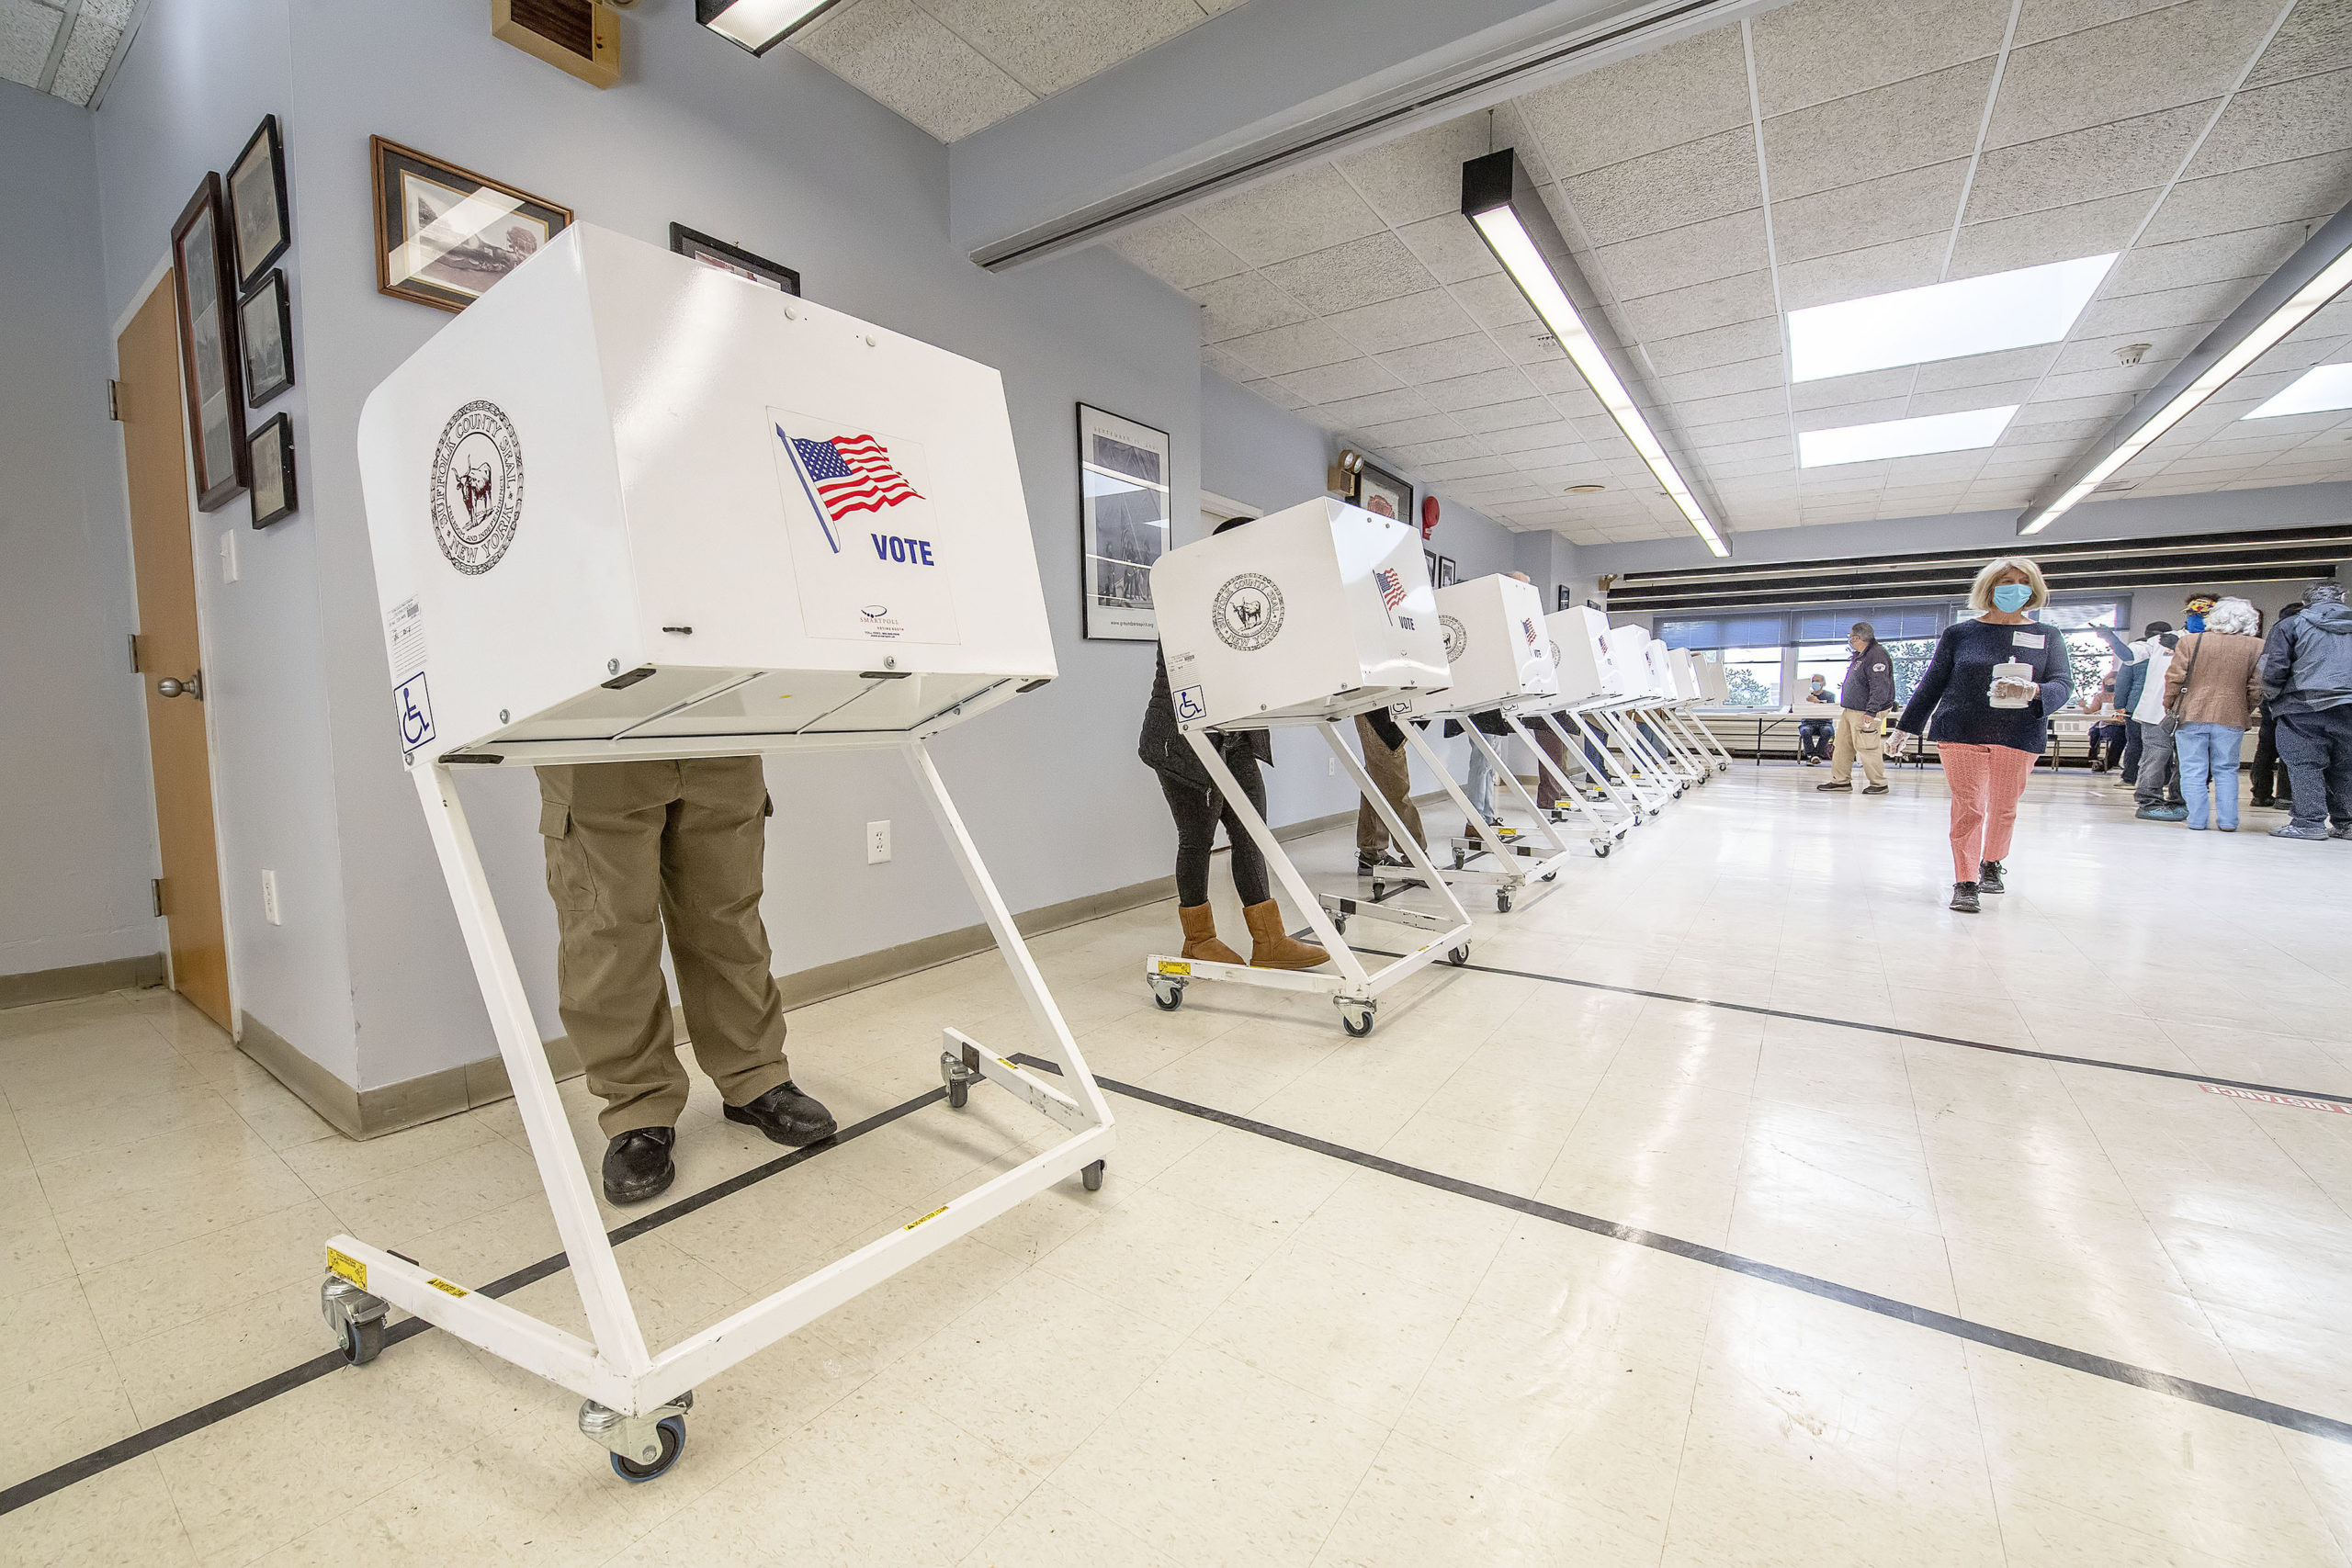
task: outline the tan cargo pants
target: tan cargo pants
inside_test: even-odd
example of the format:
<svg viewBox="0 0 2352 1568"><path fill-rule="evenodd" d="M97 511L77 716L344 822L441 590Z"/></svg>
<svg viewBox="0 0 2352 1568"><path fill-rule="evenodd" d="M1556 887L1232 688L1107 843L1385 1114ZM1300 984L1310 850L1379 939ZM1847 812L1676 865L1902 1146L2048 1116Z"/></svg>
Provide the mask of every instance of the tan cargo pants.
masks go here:
<svg viewBox="0 0 2352 1568"><path fill-rule="evenodd" d="M1426 848L1427 839L1417 805L1411 795L1408 750L1406 747L1390 748L1385 745L1366 716L1359 715L1355 720L1364 767L1380 791L1419 843ZM1390 834L1369 802L1359 801L1355 837L1360 856L1376 857L1389 847Z"/></svg>
<svg viewBox="0 0 2352 1568"><path fill-rule="evenodd" d="M1883 762L1884 726L1877 716L1841 708L1836 723L1831 762L1831 783L1849 783L1855 761L1859 755L1868 784L1874 785L1885 784Z"/></svg>
<svg viewBox="0 0 2352 1568"><path fill-rule="evenodd" d="M765 818L771 812L759 758L742 757L539 767L548 884L559 915L560 1012L594 1091L606 1102L599 1122L608 1138L637 1128L673 1126L689 1098L660 962L665 927L684 1012L697 1061L730 1104L741 1105L790 1077L783 1045L786 1029L760 908Z"/></svg>

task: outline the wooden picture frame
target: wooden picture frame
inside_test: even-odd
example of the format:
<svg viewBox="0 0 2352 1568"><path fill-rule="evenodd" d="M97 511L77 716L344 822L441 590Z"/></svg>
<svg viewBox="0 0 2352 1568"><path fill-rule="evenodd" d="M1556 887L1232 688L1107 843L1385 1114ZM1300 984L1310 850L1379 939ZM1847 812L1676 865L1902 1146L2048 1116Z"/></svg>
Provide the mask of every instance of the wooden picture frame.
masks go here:
<svg viewBox="0 0 2352 1568"><path fill-rule="evenodd" d="M299 511L295 447L289 416L282 412L264 422L254 433L249 445L253 482L250 489L252 527L262 529Z"/></svg>
<svg viewBox="0 0 2352 1568"><path fill-rule="evenodd" d="M248 408L258 409L296 384L291 347L290 305L283 269L272 269L240 302L238 309L238 333Z"/></svg>
<svg viewBox="0 0 2352 1568"><path fill-rule="evenodd" d="M1389 471L1366 459L1355 475L1351 502L1366 511L1419 528L1413 518L1413 486Z"/></svg>
<svg viewBox="0 0 2352 1568"><path fill-rule="evenodd" d="M670 249L718 270L796 297L802 293L798 271L673 221L670 225Z"/></svg>
<svg viewBox="0 0 2352 1568"><path fill-rule="evenodd" d="M232 231L234 237L237 286L241 293L252 289L266 269L285 253L290 242L283 151L278 124L274 114L267 114L231 166L225 182Z"/></svg>
<svg viewBox="0 0 2352 1568"><path fill-rule="evenodd" d="M198 510L216 511L245 488L250 479L243 393L232 311L238 294L226 241L222 185L219 175L209 171L172 229L171 250L184 380Z"/></svg>
<svg viewBox="0 0 2352 1568"><path fill-rule="evenodd" d="M571 209L376 135L369 140L379 292L455 313L481 296L574 220ZM495 211L460 233L438 229L439 220L467 199L489 192Z"/></svg>
<svg viewBox="0 0 2352 1568"><path fill-rule="evenodd" d="M1153 641L1159 637L1150 579L1151 567L1170 546L1170 443L1167 433L1080 402L1077 408L1080 492L1080 576L1083 604L1083 637L1089 639Z"/></svg>

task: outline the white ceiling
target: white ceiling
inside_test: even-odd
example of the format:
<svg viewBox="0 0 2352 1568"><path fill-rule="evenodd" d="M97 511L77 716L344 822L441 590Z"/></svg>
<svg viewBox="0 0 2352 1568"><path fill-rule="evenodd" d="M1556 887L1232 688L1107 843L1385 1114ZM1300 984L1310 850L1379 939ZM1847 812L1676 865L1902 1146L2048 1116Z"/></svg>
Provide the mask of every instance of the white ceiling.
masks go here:
<svg viewBox="0 0 2352 1568"><path fill-rule="evenodd" d="M1501 145L1519 148L1598 297L1596 329L1624 345L1643 400L1736 530L2022 506L2333 213L2352 198L2352 2L2333 0L1797 0L1794 4L1367 152L1306 168L1128 232L1116 248L1202 304L1207 365L1518 528L1553 528L1583 543L1675 536L1685 525L1458 212L1461 162ZM1791 386L1782 315L1808 306L2114 250L2124 254L2064 344ZM2352 356L2352 300L2321 313L2116 477L2141 495L2352 479L2352 417L2339 412L2239 423L2238 417L2313 364ZM1998 446L1984 450L1799 471L1797 432L2010 403L2024 405ZM2148 344L2139 366L2120 365L2115 349Z"/></svg>
<svg viewBox="0 0 2352 1568"><path fill-rule="evenodd" d="M1239 5L1243 0L849 0L791 41L794 47L942 141L955 141Z"/></svg>
<svg viewBox="0 0 2352 1568"><path fill-rule="evenodd" d="M75 104L89 105L103 81L137 9L135 0L0 0L0 79L32 86Z"/></svg>

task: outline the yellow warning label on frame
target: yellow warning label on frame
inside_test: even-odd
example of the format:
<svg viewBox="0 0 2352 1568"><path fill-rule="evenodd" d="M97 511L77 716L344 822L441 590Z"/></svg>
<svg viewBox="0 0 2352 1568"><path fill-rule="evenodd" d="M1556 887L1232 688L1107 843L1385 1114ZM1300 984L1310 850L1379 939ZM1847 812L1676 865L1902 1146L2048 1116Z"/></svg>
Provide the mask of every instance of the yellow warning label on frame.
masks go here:
<svg viewBox="0 0 2352 1568"><path fill-rule="evenodd" d="M943 1205L902 1227L902 1229L910 1231L946 1212L949 1205Z"/></svg>
<svg viewBox="0 0 2352 1568"><path fill-rule="evenodd" d="M330 1247L327 1250L327 1265L329 1271L345 1280L361 1290L366 1290L368 1282L367 1266L364 1262L351 1258Z"/></svg>
<svg viewBox="0 0 2352 1568"><path fill-rule="evenodd" d="M461 1298L470 1293L465 1289L436 1277L428 1276L426 1283L450 1296Z"/></svg>
<svg viewBox="0 0 2352 1568"><path fill-rule="evenodd" d="M1189 976L1192 972L1191 964L1185 961L1167 960L1162 959L1158 963L1157 971L1161 976Z"/></svg>

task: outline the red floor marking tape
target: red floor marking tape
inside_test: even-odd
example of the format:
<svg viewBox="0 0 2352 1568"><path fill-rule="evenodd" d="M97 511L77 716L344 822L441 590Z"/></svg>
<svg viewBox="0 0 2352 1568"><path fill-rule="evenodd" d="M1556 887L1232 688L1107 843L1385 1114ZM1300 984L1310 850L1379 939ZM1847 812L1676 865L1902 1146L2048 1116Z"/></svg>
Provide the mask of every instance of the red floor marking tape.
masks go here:
<svg viewBox="0 0 2352 1568"><path fill-rule="evenodd" d="M2352 1115L2352 1105L2324 1101L2205 1083L2199 1085L2205 1092L2267 1103Z"/></svg>

